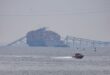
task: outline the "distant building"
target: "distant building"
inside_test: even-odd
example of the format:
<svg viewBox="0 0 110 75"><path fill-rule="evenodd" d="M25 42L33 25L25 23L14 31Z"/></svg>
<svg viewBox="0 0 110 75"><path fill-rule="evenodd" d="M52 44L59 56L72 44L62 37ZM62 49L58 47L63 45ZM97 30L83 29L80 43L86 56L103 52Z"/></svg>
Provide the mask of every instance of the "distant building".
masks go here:
<svg viewBox="0 0 110 75"><path fill-rule="evenodd" d="M41 28L37 30L28 32L26 36L27 40L27 44L30 46L40 46L53 47L67 47L66 43L65 45L64 43L61 39L60 35L52 31L46 30L45 26L44 28Z"/></svg>

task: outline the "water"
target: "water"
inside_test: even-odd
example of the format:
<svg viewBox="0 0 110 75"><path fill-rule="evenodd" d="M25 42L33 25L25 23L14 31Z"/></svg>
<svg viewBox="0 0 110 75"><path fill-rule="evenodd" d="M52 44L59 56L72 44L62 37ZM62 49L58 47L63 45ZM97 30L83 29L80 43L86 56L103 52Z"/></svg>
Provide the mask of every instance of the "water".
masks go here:
<svg viewBox="0 0 110 75"><path fill-rule="evenodd" d="M39 48L29 48L34 51L34 49L37 51L33 52L37 54L29 54L24 48L19 50L19 48L15 48L20 51L19 52L19 53L15 51L15 52L12 53L11 51L14 51L11 49L2 49L7 51L5 52L4 53L1 49L0 52L1 52L0 57L0 75L110 75L110 55L108 55L104 54L105 51L102 51L103 53L103 56L102 53L97 51L97 53L91 52L93 51L87 51L89 52L82 51L82 53L85 53L85 57L82 59L78 59L72 58L70 54L71 54L71 49L70 51L69 49L67 54L65 53L66 49L65 50L62 48L64 51L63 50L61 55L61 53L59 53L55 55L54 53L57 53L57 50L60 48L56 49L53 49L55 51L45 53L45 51L43 52L41 51L40 53L38 49L42 50ZM48 50L49 50L53 48L48 48ZM10 52L6 52L9 50ZM108 49L107 52L109 52ZM21 50L21 55L20 53ZM45 47L44 49L46 49ZM61 51L61 48L60 49ZM90 54L92 55L89 55Z"/></svg>

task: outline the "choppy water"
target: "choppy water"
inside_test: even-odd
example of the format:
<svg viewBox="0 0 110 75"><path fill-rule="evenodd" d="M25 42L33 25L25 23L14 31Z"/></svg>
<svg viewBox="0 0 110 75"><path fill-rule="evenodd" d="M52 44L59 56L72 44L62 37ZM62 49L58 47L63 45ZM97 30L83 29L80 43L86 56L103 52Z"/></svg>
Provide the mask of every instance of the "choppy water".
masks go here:
<svg viewBox="0 0 110 75"><path fill-rule="evenodd" d="M94 56L86 57L86 56L82 59L81 60L79 59L72 58L68 56L60 57L54 57L38 56L18 56L14 55L12 56L0 56L0 75L75 75L73 74L78 75L110 75L110 59L109 59L110 57L106 56L100 56L102 57Z"/></svg>
<svg viewBox="0 0 110 75"><path fill-rule="evenodd" d="M24 54L20 55L15 53L16 54L9 55L11 54L0 55L0 75L110 75L110 55L102 54L104 55L91 55L85 54L85 57L82 59L76 59L71 57L71 54L70 56L66 55L67 54L57 56L53 55L54 56L50 55L42 55L38 54L40 55L35 54L37 55L25 54L25 50L24 52L23 50Z"/></svg>

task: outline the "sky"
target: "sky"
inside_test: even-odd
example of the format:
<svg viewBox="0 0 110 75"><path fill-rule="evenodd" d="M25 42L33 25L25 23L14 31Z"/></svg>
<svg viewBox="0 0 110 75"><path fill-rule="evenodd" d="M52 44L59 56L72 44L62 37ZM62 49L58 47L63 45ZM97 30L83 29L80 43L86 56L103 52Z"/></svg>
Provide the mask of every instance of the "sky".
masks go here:
<svg viewBox="0 0 110 75"><path fill-rule="evenodd" d="M5 44L7 44L16 40L20 38L21 37L25 36L27 32L38 29L42 27L46 27L50 30L54 31L61 35L62 37L66 37L64 36L68 35L83 38L91 39L95 40L110 41L110 0L0 0L0 43Z"/></svg>

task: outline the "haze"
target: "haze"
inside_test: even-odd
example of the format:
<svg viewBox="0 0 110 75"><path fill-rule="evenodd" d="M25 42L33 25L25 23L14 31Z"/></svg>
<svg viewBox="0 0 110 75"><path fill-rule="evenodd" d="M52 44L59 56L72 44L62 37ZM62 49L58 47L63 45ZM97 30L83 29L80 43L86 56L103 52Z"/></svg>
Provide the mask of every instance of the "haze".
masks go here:
<svg viewBox="0 0 110 75"><path fill-rule="evenodd" d="M49 30L52 30L58 33L63 37L64 37L67 35L75 36L78 37L91 39L95 40L110 41L110 0L0 0L0 43L5 44L9 43L25 35L28 31L37 29L41 27L48 27Z"/></svg>

